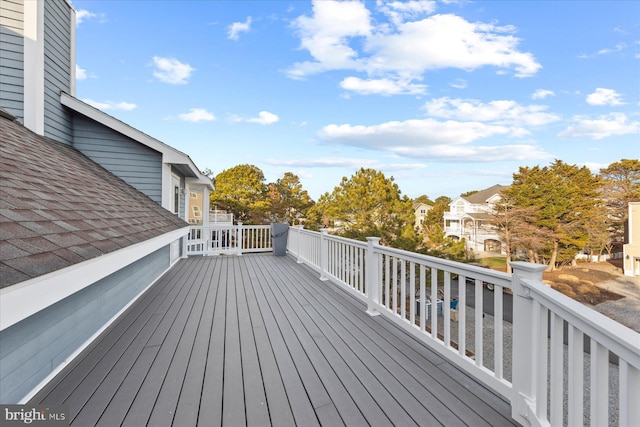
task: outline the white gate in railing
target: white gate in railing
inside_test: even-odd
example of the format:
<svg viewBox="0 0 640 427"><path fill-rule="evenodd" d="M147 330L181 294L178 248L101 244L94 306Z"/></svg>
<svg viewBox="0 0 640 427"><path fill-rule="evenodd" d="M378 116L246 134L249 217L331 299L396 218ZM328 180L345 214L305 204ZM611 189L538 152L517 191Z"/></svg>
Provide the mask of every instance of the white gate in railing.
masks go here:
<svg viewBox="0 0 640 427"><path fill-rule="evenodd" d="M241 255L242 253L261 252L268 252L272 250L271 226L267 225L244 225L238 222L238 225L222 225L218 224L205 226L192 226L185 244L185 252L187 256L196 255L213 255L232 254Z"/></svg>
<svg viewBox="0 0 640 427"><path fill-rule="evenodd" d="M518 262L512 263L514 275L382 246L377 238L369 238L367 243L329 235L326 231L314 232L297 227L289 231L288 250L297 260L317 270L322 280L330 280L342 286L366 303L368 314L385 316L512 402L512 417L521 424L534 426L579 425L606 426L611 421L620 426L633 426L640 422L640 334L546 286L542 281L542 271L547 266Z"/></svg>

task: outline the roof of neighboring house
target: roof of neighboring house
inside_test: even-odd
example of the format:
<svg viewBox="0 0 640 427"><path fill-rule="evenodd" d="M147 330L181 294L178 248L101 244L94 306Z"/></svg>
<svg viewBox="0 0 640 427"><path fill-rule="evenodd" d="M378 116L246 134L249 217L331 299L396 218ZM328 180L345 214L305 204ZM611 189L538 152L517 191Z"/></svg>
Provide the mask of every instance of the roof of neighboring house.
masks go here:
<svg viewBox="0 0 640 427"><path fill-rule="evenodd" d="M85 261L184 227L188 224L68 145L35 134L0 110L0 219L0 289L30 279Z"/></svg>
<svg viewBox="0 0 640 427"><path fill-rule="evenodd" d="M418 202L413 202L412 205L414 210L418 209L419 207L424 205L425 206L429 209L430 209L433 207L429 205L424 203Z"/></svg>
<svg viewBox="0 0 640 427"><path fill-rule="evenodd" d="M502 185L495 185L488 188L477 192L469 196L461 197L471 203L478 204L483 204L487 202L487 200L507 187Z"/></svg>

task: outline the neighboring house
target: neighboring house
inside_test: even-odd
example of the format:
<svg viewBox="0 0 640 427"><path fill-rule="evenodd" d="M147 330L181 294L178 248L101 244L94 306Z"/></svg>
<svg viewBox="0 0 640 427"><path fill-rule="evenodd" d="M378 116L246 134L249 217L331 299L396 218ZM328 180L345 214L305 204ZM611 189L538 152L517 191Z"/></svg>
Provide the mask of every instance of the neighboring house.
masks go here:
<svg viewBox="0 0 640 427"><path fill-rule="evenodd" d="M624 274L628 276L640 276L640 202L631 202L628 207L629 211L628 216L628 244L623 245L623 258Z"/></svg>
<svg viewBox="0 0 640 427"><path fill-rule="evenodd" d="M414 202L413 206L415 217L415 221L414 228L420 231L422 229L422 225L427 215L428 211L432 209L433 207L424 203Z"/></svg>
<svg viewBox="0 0 640 427"><path fill-rule="evenodd" d="M211 180L202 174L187 155L94 108L75 98L75 11L67 0L0 0L0 215L0 403L17 403L66 364L138 296L183 256L190 224L208 223Z"/></svg>
<svg viewBox="0 0 640 427"><path fill-rule="evenodd" d="M444 213L445 236L460 239L465 238L468 249L479 252L488 252L503 253L502 243L490 221L493 204L500 199L500 191L507 187L500 185L495 185L489 188L479 191L469 196L459 197L450 203L450 211Z"/></svg>

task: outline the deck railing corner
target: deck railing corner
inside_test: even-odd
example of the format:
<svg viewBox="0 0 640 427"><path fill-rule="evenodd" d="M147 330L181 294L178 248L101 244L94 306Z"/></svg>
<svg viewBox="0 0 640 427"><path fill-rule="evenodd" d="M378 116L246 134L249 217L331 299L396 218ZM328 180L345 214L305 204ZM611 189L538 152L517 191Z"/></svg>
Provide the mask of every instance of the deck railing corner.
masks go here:
<svg viewBox="0 0 640 427"><path fill-rule="evenodd" d="M535 349L539 323L534 320L536 313L534 306L534 301L530 294L526 281L533 281L542 283L542 273L548 266L523 262L510 262L513 271L512 280L513 304L513 311L512 382L512 418L525 426L529 426L536 417L530 416L535 413L536 401L536 392Z"/></svg>

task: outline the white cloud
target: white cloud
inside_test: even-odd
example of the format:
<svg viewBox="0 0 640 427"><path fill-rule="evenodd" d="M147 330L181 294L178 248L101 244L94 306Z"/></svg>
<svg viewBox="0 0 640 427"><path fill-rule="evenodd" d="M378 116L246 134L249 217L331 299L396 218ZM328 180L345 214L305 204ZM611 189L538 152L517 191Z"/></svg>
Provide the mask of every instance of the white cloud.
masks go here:
<svg viewBox="0 0 640 427"><path fill-rule="evenodd" d="M76 80L84 80L88 77L87 76L86 70L81 68L76 64L75 67L75 72Z"/></svg>
<svg viewBox="0 0 640 427"><path fill-rule="evenodd" d="M123 101L119 102L109 101L100 102L85 98L82 101L98 109L103 110L118 110L129 111L137 108L137 104L125 102Z"/></svg>
<svg viewBox="0 0 640 427"><path fill-rule="evenodd" d="M313 59L309 61L295 63L286 73L292 78L303 78L309 75L330 70L350 70L364 72L373 80L411 81L422 77L423 73L433 69L454 68L472 70L486 66L494 66L503 71L513 69L517 77L527 77L535 74L541 67L532 54L518 50L519 39L513 35L515 28L511 26L499 26L493 23L471 22L452 14L435 15L419 20L407 21L432 11L432 2L384 3L382 7L395 25L373 22L365 3L353 2L314 1L312 16L299 16L293 23L299 37L301 49L307 50Z"/></svg>
<svg viewBox="0 0 640 427"><path fill-rule="evenodd" d="M257 118L251 118L246 120L247 122L256 123L263 125L267 125L275 123L279 121L279 117L276 115L267 111L260 111Z"/></svg>
<svg viewBox="0 0 640 427"><path fill-rule="evenodd" d="M619 43L613 48L604 48L597 51L596 53L592 54L582 54L578 56L578 58L585 59L594 58L599 55L604 55L624 50L627 46L625 43Z"/></svg>
<svg viewBox="0 0 640 427"><path fill-rule="evenodd" d="M450 83L450 86L456 89L464 89L468 87L468 82L464 79L456 79L454 82Z"/></svg>
<svg viewBox="0 0 640 427"><path fill-rule="evenodd" d="M316 62L296 63L287 73L290 78L302 78L307 75L333 69L362 69L363 64L358 63L357 52L348 45L348 38L353 37L367 36L371 33L370 13L363 3L355 2L313 1L313 17L301 16L294 20L292 25L300 37L302 49L307 49Z"/></svg>
<svg viewBox="0 0 640 427"><path fill-rule="evenodd" d="M619 43L613 48L605 48L598 51L597 54L600 55L616 52L620 51L626 48L626 44L624 43Z"/></svg>
<svg viewBox="0 0 640 427"><path fill-rule="evenodd" d="M402 171L402 172L410 170L417 170L424 169L428 166L427 165L423 163L397 163L399 164L395 164L385 165L384 168L386 171Z"/></svg>
<svg viewBox="0 0 640 427"><path fill-rule="evenodd" d="M392 1L383 3L380 9L384 14L388 16L391 21L395 26L399 25L407 19L413 18L414 19L422 15L433 13L436 8L436 0L411 0L406 2L396 1Z"/></svg>
<svg viewBox="0 0 640 427"><path fill-rule="evenodd" d="M612 136L617 136L640 133L640 121L630 122L625 113L612 113L592 119L581 116L576 116L572 119L576 124L568 127L565 131L561 132L558 136L565 138L588 138L597 140Z"/></svg>
<svg viewBox="0 0 640 427"><path fill-rule="evenodd" d="M305 167L309 168L320 167L336 167L359 168L365 166L372 167L379 166L378 160L350 158L344 158L326 157L324 158L298 159L265 159L264 162L268 164L276 166L299 167Z"/></svg>
<svg viewBox="0 0 640 427"><path fill-rule="evenodd" d="M532 99L544 99L550 96L555 96L555 95L554 91L545 89L537 89L532 95Z"/></svg>
<svg viewBox="0 0 640 427"><path fill-rule="evenodd" d="M75 74L76 80L84 80L90 78L97 78L97 76L93 73L88 73L87 70L81 68L76 64Z"/></svg>
<svg viewBox="0 0 640 427"><path fill-rule="evenodd" d="M91 11L81 9L76 11L76 26L80 25L80 24L86 20L94 19L98 17L98 14L90 12Z"/></svg>
<svg viewBox="0 0 640 427"><path fill-rule="evenodd" d="M178 118L184 121L191 122L213 121L216 120L215 115L209 112L205 109L199 108L191 108L188 113L182 113L178 115Z"/></svg>
<svg viewBox="0 0 640 427"><path fill-rule="evenodd" d="M530 53L524 53L517 50L519 39L513 36L514 28L509 26L500 26L482 23L471 23L456 15L448 14L444 15L435 15L420 21L408 22L401 25L398 32L394 34L377 34L367 40L366 49L375 52L369 63L374 70L387 70L412 74L419 74L432 69L455 68L470 70L485 66L493 66L503 69L514 68L518 77L527 77L536 73L541 67Z"/></svg>
<svg viewBox="0 0 640 427"><path fill-rule="evenodd" d="M414 119L403 121L392 121L376 125L369 126L344 124L340 125L333 124L323 127L319 133L319 137L325 140L333 140L342 142L348 145L377 149L393 152L398 152L399 147L406 146L424 147L429 145L450 144L466 144L478 139L498 135L509 135L512 131L509 127L493 125L475 122L441 121L433 119Z"/></svg>
<svg viewBox="0 0 640 427"><path fill-rule="evenodd" d="M597 175L600 171L600 169L605 168L609 166L609 164L603 163L586 162L578 165L585 166L593 173Z"/></svg>
<svg viewBox="0 0 640 427"><path fill-rule="evenodd" d="M612 89L602 88L596 88L595 92L587 95L586 100L587 104L595 106L608 105L616 106L625 104L621 100L621 95Z"/></svg>
<svg viewBox="0 0 640 427"><path fill-rule="evenodd" d="M533 145L522 144L516 145L480 146L470 144L482 138L497 136L505 138L521 136L527 133L526 130L504 126L492 125L476 122L440 121L432 119L395 121L369 126L355 126L348 124L337 125L333 124L326 126L319 131L318 136L325 141L355 147L388 152L404 157L426 159L433 161L483 162L488 161L537 159L550 157L545 152Z"/></svg>
<svg viewBox="0 0 640 427"><path fill-rule="evenodd" d="M166 58L157 56L153 56L153 61L156 68L153 72L154 77L165 83L174 84L186 84L191 75L196 70L187 63L183 63L174 58Z"/></svg>
<svg viewBox="0 0 640 427"><path fill-rule="evenodd" d="M249 32L251 26L252 20L252 16L248 16L245 22L236 22L232 24L228 27L228 39L235 40L239 40L239 34L243 32Z"/></svg>
<svg viewBox="0 0 640 427"><path fill-rule="evenodd" d="M235 115L231 116L230 120L233 122L244 122L255 123L263 125L269 125L275 123L279 121L279 117L277 115L267 111L260 111L257 117L251 118L245 118Z"/></svg>
<svg viewBox="0 0 640 427"><path fill-rule="evenodd" d="M428 101L424 106L428 115L434 117L469 121L490 122L503 125L530 126L540 126L560 120L558 115L546 112L548 106L538 105L523 106L512 100L499 100L483 103L474 99L453 99L444 97Z"/></svg>
<svg viewBox="0 0 640 427"><path fill-rule="evenodd" d="M352 91L364 95L373 94L390 95L409 94L407 95L424 94L426 91L427 85L417 84L413 84L406 80L402 81L400 80L394 81L388 78L378 79L371 79L365 80L355 77L348 77L340 82L340 87L346 90Z"/></svg>

